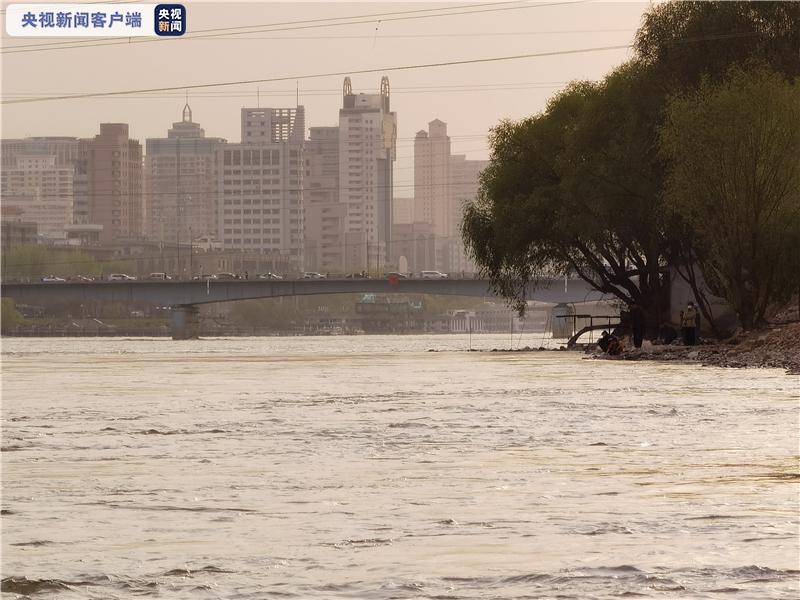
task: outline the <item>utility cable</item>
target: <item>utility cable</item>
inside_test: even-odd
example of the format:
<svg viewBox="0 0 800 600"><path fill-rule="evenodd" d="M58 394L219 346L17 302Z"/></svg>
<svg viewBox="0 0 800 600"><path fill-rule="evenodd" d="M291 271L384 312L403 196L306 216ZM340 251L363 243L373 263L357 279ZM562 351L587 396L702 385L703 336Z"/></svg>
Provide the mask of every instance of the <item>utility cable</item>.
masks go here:
<svg viewBox="0 0 800 600"><path fill-rule="evenodd" d="M497 57L482 58L398 66L333 72L236 81L136 89L119 91L83 93L79 94L7 100L2 101L2 104L18 104L49 101L54 100L69 100L127 95L139 93L146 93L219 87L234 85L248 85L273 82L302 80L338 76L346 76L444 67L462 65L481 64L505 61L591 53L613 50L627 49L632 48L631 44L532 53Z"/></svg>

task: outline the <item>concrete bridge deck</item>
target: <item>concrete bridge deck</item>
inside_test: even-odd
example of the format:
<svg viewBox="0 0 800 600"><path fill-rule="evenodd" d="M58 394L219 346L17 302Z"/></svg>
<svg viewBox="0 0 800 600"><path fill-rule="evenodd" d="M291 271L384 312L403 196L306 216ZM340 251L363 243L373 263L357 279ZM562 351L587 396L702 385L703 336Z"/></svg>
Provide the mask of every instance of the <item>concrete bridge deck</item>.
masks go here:
<svg viewBox="0 0 800 600"><path fill-rule="evenodd" d="M196 281L61 282L57 283L3 283L0 287L0 296L14 298L18 303L33 304L46 304L54 302L122 302L143 303L162 306L193 305L251 299L307 295L354 293L459 295L464 296L495 296L488 280L474 279L401 279L394 282L382 279L223 280L210 280ZM529 289L529 299L548 303L567 303L601 299L603 297L581 280L551 279Z"/></svg>
<svg viewBox="0 0 800 600"><path fill-rule="evenodd" d="M197 306L202 304L243 300L309 295L355 293L396 294L425 294L490 297L496 296L488 280L474 279L402 279L396 280L378 279L220 280L209 279L197 281L145 281L103 282L3 283L0 287L0 295L15 299L18 304L49 305L56 303L77 303L110 302L149 304L155 306L169 306L173 308L173 336L178 338L191 337L198 310ZM599 300L604 297L581 280L560 278L543 281L529 288L528 299L546 303L573 303Z"/></svg>

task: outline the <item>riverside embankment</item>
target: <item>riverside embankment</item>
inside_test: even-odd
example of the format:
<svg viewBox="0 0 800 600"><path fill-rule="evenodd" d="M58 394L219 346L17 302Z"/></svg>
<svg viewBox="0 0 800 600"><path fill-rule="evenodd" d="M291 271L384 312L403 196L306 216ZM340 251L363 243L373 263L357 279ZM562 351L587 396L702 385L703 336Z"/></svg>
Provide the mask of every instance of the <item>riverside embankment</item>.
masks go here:
<svg viewBox="0 0 800 600"><path fill-rule="evenodd" d="M620 357L594 356L611 360L650 361L671 362L735 368L785 368L788 374L800 375L800 322L776 325L764 330L738 334L724 341L694 346L672 345L655 345L645 342L643 349L629 349Z"/></svg>

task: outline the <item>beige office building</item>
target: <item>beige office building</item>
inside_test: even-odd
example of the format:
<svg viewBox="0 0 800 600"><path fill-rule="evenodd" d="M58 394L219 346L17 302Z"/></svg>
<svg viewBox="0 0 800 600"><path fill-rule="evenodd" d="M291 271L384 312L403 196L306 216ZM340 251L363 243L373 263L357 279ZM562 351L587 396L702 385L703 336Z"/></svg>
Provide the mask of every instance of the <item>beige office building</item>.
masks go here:
<svg viewBox="0 0 800 600"><path fill-rule="evenodd" d="M102 123L100 127L100 134L91 139L80 140L80 169L84 171L87 192L86 223L103 226L98 239L103 244L110 244L123 240L134 240L143 238L142 159L142 148L137 140L130 139L128 125L123 123Z"/></svg>
<svg viewBox="0 0 800 600"><path fill-rule="evenodd" d="M479 172L488 165L488 161L467 160L464 155L452 155L450 138L447 134L447 124L438 119L429 122L429 131L420 131L416 134L414 148L414 222L431 224L436 246L435 260L423 267L452 273L471 272L475 269L474 264L469 260L461 239L461 224L464 204L477 196Z"/></svg>
<svg viewBox="0 0 800 600"><path fill-rule="evenodd" d="M380 92L376 94L353 93L349 77L344 79L343 94L343 106L339 112L339 176L340 202L344 204L343 227L345 250L341 270L345 272L362 271L381 272L387 270L391 241L393 185L393 165L396 154L397 116L390 109L389 79L385 76L381 80Z"/></svg>
<svg viewBox="0 0 800 600"><path fill-rule="evenodd" d="M225 251L255 252L283 257L295 272L302 270L304 245L303 228L303 194L305 113L302 105L295 108L243 108L241 114L242 143L228 144L216 150L218 179L218 237Z"/></svg>
<svg viewBox="0 0 800 600"><path fill-rule="evenodd" d="M57 156L53 154L15 154L12 164L10 160L8 166L4 166L0 175L0 192L4 209L14 209L24 216L24 221L36 223L39 236L53 240L66 238L65 228L72 223L73 213L73 198L74 166L59 165Z"/></svg>
<svg viewBox="0 0 800 600"><path fill-rule="evenodd" d="M345 240L346 205L339 201L339 127L311 127L305 150L304 216L305 234L305 270L327 273L342 273L346 251Z"/></svg>
<svg viewBox="0 0 800 600"><path fill-rule="evenodd" d="M175 245L206 237L216 238L218 231L217 172L216 151L226 143L225 139L205 137L205 132L198 123L193 122L191 109L187 102L183 109L181 121L173 123L165 138L151 138L146 140L145 171L144 183L145 231L148 239Z"/></svg>

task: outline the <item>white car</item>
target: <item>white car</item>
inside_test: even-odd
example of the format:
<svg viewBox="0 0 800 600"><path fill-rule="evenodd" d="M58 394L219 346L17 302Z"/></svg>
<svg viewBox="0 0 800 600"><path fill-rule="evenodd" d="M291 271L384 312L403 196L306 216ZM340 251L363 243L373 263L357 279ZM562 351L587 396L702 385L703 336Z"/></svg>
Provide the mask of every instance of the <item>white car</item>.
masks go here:
<svg viewBox="0 0 800 600"><path fill-rule="evenodd" d="M108 281L135 281L136 277L125 274L110 274L108 277Z"/></svg>
<svg viewBox="0 0 800 600"><path fill-rule="evenodd" d="M448 274L437 271L420 271L420 279L447 279L449 278Z"/></svg>
<svg viewBox="0 0 800 600"><path fill-rule="evenodd" d="M65 282L65 279L51 275L52 276L46 276L41 278L41 281L46 283Z"/></svg>
<svg viewBox="0 0 800 600"><path fill-rule="evenodd" d="M258 275L259 280L260 279L268 279L279 280L283 279L283 277L277 274L270 272L266 272L268 273L263 273Z"/></svg>
<svg viewBox="0 0 800 600"><path fill-rule="evenodd" d="M304 272L301 277L303 279L322 279L326 278L326 276L322 274L315 272Z"/></svg>

